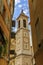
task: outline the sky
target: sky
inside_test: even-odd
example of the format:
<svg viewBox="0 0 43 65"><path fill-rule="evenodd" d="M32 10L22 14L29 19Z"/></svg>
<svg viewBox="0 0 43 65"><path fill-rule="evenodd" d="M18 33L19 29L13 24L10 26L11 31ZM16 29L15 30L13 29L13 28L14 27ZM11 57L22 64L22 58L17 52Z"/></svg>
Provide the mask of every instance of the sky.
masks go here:
<svg viewBox="0 0 43 65"><path fill-rule="evenodd" d="M29 17L30 17L29 8L28 1L29 0L15 0L15 4L14 7L15 5L14 10L13 20L16 20L17 18L20 14L23 9L23 12ZM16 27L14 28L13 26L12 31L16 32L17 30L17 24L16 22ZM30 18L28 20L28 22L30 22Z"/></svg>
<svg viewBox="0 0 43 65"><path fill-rule="evenodd" d="M23 11L27 16L31 16L29 14L29 9L28 0L15 0L15 4L14 11L13 20L17 20L16 19L20 14L22 10L23 10Z"/></svg>

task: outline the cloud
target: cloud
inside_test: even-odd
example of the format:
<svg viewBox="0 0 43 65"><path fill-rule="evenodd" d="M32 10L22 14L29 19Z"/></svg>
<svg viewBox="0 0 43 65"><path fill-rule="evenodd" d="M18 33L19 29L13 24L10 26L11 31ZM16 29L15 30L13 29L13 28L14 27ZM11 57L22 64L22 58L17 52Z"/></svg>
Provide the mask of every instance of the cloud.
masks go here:
<svg viewBox="0 0 43 65"><path fill-rule="evenodd" d="M17 27L12 27L12 32L16 32L17 31Z"/></svg>
<svg viewBox="0 0 43 65"><path fill-rule="evenodd" d="M23 11L26 15L28 13L28 9L26 9Z"/></svg>
<svg viewBox="0 0 43 65"><path fill-rule="evenodd" d="M25 1L27 0L23 0Z"/></svg>
<svg viewBox="0 0 43 65"><path fill-rule="evenodd" d="M16 5L22 1L19 0L15 0L15 5Z"/></svg>
<svg viewBox="0 0 43 65"><path fill-rule="evenodd" d="M21 4L17 6L21 8L23 6Z"/></svg>

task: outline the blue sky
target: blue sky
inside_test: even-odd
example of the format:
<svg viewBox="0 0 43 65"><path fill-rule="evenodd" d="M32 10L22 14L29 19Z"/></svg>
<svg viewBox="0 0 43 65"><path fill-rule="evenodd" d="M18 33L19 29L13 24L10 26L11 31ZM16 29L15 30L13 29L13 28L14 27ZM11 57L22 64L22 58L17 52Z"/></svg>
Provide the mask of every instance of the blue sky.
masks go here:
<svg viewBox="0 0 43 65"><path fill-rule="evenodd" d="M19 15L20 14L22 9L23 9L23 11L28 17L29 15L29 11L28 0L15 0L15 6L14 11L13 20L17 20L16 19Z"/></svg>
<svg viewBox="0 0 43 65"><path fill-rule="evenodd" d="M22 10L23 10L23 11L26 15L30 17L29 10L28 0L15 0L15 4L14 11L13 20L17 20L16 19L20 14ZM12 31L16 31L17 29L17 24L16 22L16 27L14 28L13 26ZM27 20L30 21L30 18Z"/></svg>

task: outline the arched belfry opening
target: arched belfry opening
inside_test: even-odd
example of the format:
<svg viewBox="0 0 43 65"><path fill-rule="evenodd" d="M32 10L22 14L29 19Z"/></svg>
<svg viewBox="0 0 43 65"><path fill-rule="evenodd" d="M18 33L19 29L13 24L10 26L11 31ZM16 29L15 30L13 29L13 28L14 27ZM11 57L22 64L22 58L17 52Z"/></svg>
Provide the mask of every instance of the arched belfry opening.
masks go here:
<svg viewBox="0 0 43 65"><path fill-rule="evenodd" d="M26 29L26 20L24 18L23 23L23 25Z"/></svg>

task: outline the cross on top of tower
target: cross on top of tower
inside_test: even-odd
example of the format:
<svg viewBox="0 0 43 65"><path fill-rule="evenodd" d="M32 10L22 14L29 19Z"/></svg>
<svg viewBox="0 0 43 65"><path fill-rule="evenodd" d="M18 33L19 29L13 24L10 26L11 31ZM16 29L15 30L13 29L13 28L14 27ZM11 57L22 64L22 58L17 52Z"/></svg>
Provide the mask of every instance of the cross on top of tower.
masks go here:
<svg viewBox="0 0 43 65"><path fill-rule="evenodd" d="M22 9L20 14L17 18L17 19L22 15L28 18L29 18L23 11L23 9Z"/></svg>
<svg viewBox="0 0 43 65"><path fill-rule="evenodd" d="M22 14L23 12L23 8L21 12Z"/></svg>

